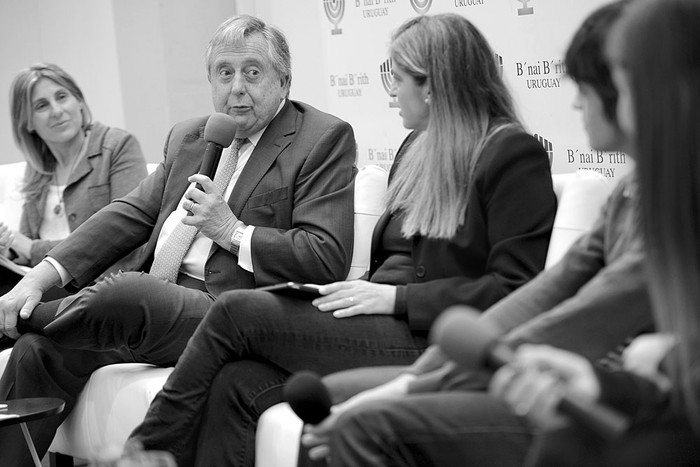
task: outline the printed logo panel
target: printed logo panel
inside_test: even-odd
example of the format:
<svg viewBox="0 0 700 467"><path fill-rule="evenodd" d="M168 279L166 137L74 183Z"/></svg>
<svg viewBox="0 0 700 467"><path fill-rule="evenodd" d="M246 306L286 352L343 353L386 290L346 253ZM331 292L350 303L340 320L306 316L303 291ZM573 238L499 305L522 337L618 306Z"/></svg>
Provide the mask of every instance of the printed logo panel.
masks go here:
<svg viewBox="0 0 700 467"><path fill-rule="evenodd" d="M342 30L338 26L343 17L345 8L345 4L344 0L323 0L323 4L325 13L328 19L335 27L331 30L331 34L334 35L342 34Z"/></svg>
<svg viewBox="0 0 700 467"><path fill-rule="evenodd" d="M550 165L551 166L552 165L553 157L553 147L552 142L542 136L535 133L535 134L532 135L542 144L544 148L547 153Z"/></svg>
<svg viewBox="0 0 700 467"><path fill-rule="evenodd" d="M518 8L518 16L529 15L533 15L534 13L534 9L533 7L529 7L528 5L532 0L516 0L523 5L521 6L523 7Z"/></svg>
<svg viewBox="0 0 700 467"><path fill-rule="evenodd" d="M422 15L427 13L430 9L432 5L432 0L410 0L411 5L416 13Z"/></svg>
<svg viewBox="0 0 700 467"><path fill-rule="evenodd" d="M383 62L380 66L380 73L382 84L386 93L392 98L389 103L389 107L394 108L398 107L398 103L396 97L391 97L391 89L393 84L392 67L392 62L391 57Z"/></svg>

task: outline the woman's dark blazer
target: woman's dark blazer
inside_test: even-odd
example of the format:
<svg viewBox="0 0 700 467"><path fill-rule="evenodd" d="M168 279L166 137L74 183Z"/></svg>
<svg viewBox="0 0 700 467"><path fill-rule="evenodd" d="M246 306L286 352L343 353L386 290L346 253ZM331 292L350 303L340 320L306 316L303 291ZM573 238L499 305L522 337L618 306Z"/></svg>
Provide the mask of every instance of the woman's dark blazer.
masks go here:
<svg viewBox="0 0 700 467"><path fill-rule="evenodd" d="M533 137L519 130L504 130L494 136L486 146L475 170L473 181L465 188L471 191L470 203L466 211L465 220L452 240L436 240L418 236L412 239L413 282L397 286L396 314L405 314L412 332L427 332L437 315L450 305L463 304L484 310L538 274L544 266L557 205L556 197L553 190L549 160L543 146ZM383 232L391 216L386 211L380 218L373 234L369 279L380 265L380 251ZM398 163L407 145L403 143L393 164Z"/></svg>

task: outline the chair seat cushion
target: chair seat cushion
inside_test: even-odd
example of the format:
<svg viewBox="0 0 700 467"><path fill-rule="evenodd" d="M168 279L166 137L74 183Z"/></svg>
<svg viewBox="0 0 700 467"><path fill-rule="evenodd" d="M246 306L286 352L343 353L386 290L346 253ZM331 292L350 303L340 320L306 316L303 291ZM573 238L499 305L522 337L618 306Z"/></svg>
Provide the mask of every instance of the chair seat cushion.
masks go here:
<svg viewBox="0 0 700 467"><path fill-rule="evenodd" d="M304 423L296 415L287 403L279 403L266 410L259 419L256 434L256 467L296 467L299 448L299 441Z"/></svg>
<svg viewBox="0 0 700 467"><path fill-rule="evenodd" d="M546 261L545 268L548 268L560 260L574 242L583 234L587 232L601 213L601 208L609 196L614 186L607 179L597 172L581 170L573 173L559 174L553 174L553 181L554 189L558 199L558 205Z"/></svg>
<svg viewBox="0 0 700 467"><path fill-rule="evenodd" d="M145 364L118 364L106 366L95 371L80 395L73 411L60 427L49 450L79 458L95 460L112 459L120 455L124 444L129 434L143 419L151 402L173 369L169 368L160 368Z"/></svg>

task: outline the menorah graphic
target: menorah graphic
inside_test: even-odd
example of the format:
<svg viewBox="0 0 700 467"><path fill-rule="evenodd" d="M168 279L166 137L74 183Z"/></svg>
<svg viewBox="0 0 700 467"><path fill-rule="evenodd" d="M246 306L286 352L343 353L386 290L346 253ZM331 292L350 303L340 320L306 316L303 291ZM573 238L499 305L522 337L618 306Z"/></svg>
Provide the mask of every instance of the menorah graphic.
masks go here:
<svg viewBox="0 0 700 467"><path fill-rule="evenodd" d="M432 4L432 0L410 0L411 5L416 12L417 13L422 15L428 12Z"/></svg>
<svg viewBox="0 0 700 467"><path fill-rule="evenodd" d="M392 69L392 62L390 58L380 64L380 73L382 84L387 94L392 98L389 103L389 107L393 108L398 107L398 103L395 96L391 96L391 89L393 84Z"/></svg>
<svg viewBox="0 0 700 467"><path fill-rule="evenodd" d="M533 135L543 146L547 153L549 160L550 166L552 165L553 157L553 146L551 142L545 138L535 133Z"/></svg>
<svg viewBox="0 0 700 467"><path fill-rule="evenodd" d="M342 29L338 28L338 25L342 18L344 14L345 2L344 0L323 0L324 7L325 13L328 19L333 23L335 27L331 31L331 35L337 35L342 33Z"/></svg>
<svg viewBox="0 0 700 467"><path fill-rule="evenodd" d="M522 7L518 9L518 14L519 16L524 15L529 15L534 14L534 8L532 7L527 7L528 3L533 0L516 0L518 1L523 5Z"/></svg>

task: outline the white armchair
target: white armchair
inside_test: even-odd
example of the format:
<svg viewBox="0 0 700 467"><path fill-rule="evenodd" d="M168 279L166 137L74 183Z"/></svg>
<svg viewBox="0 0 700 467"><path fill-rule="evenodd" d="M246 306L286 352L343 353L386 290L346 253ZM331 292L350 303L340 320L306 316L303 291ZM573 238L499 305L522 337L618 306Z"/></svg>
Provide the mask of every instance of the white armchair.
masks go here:
<svg viewBox="0 0 700 467"><path fill-rule="evenodd" d="M129 434L143 419L151 402L173 369L143 364L116 364L103 367L94 372L78 399L75 408L58 430L49 451L82 459L96 460L113 458L119 455ZM384 194L387 186L388 172L378 166L367 166L359 169L355 180L354 249L348 279L357 279L368 269L370 256L370 241L374 226L383 211ZM12 208L18 218L22 200L15 200L16 189L6 189L0 192L0 208L5 208L6 202L13 203ZM0 187L10 187L22 177L24 162L12 166L12 174L7 183L2 183L6 171L0 171ZM0 353L0 371L4 370L10 350ZM10 211L9 207L0 211L6 216Z"/></svg>
<svg viewBox="0 0 700 467"><path fill-rule="evenodd" d="M24 161L14 163L0 165L0 220L14 230L18 230L23 201L22 196L20 191L26 165Z"/></svg>
<svg viewBox="0 0 700 467"><path fill-rule="evenodd" d="M159 368L144 364L114 364L101 368L94 372L81 394L73 411L61 426L51 446L50 451L85 459L105 459L119 454L129 434L142 420L151 402L171 372L173 368ZM355 236L353 256L348 279L358 278L367 270L369 263L371 235L375 224L383 211L383 198L387 183L388 172L378 166L366 166L358 170L355 182L355 207L354 222Z"/></svg>
<svg viewBox="0 0 700 467"><path fill-rule="evenodd" d="M106 459L119 454L128 435L143 418L151 402L166 380L173 368L160 368L143 364L116 364L104 367L94 372L81 394L73 411L61 426L50 448L52 452L83 459ZM600 207L612 188L601 175L593 172L579 172L574 174L554 175L553 180L559 204L546 265L554 264L579 235L588 229L598 213ZM358 171L355 189L355 243L349 279L360 277L368 268L371 236L375 223L382 212L388 174L378 166L365 166ZM256 444L256 466L261 467L283 467L296 465L298 442L302 424L286 404L278 404L264 412L259 422ZM24 163L6 164L0 172L0 211L7 220L10 212L16 213L18 220L21 201L17 195L17 180L22 178ZM5 366L10 351L0 352L0 372Z"/></svg>

